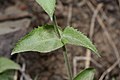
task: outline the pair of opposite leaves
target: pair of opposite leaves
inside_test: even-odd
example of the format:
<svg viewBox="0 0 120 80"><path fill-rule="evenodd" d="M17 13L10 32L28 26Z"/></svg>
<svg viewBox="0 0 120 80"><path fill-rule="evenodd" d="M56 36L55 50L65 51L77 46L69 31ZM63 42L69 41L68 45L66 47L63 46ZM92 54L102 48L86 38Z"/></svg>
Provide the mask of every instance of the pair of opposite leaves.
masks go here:
<svg viewBox="0 0 120 80"><path fill-rule="evenodd" d="M65 45L66 44L70 44L82 46L87 48L93 51L98 55L99 55L97 50L90 40L84 35L80 32L75 29L74 29L71 27L66 27L64 31L62 33L62 30L59 30L61 34L61 39L59 39L56 35L55 31L54 30L54 26L52 25L45 25L40 27L39 27L36 29L35 29L19 41L13 51L12 54L26 51L34 51L43 52L43 53L52 51L57 49ZM45 11L50 17L52 20L53 16L55 9L56 0L36 0L42 7Z"/></svg>
<svg viewBox="0 0 120 80"><path fill-rule="evenodd" d="M29 34L24 37L17 43L15 48L13 50L12 54L28 51L37 51L43 53L45 53L50 52L62 47L63 46L67 44L71 44L85 47L91 50L97 54L99 56L97 49L95 47L89 39L84 35L82 33L71 27L66 27L63 31L59 29L59 30L61 37L60 39L58 36L57 36L53 25L45 25L40 27L39 27L30 32ZM36 0L42 7L49 16L51 20L52 20L55 9L56 0ZM86 69L77 75L74 79L75 80L93 80L94 74L94 69L90 68L89 68L87 69Z"/></svg>

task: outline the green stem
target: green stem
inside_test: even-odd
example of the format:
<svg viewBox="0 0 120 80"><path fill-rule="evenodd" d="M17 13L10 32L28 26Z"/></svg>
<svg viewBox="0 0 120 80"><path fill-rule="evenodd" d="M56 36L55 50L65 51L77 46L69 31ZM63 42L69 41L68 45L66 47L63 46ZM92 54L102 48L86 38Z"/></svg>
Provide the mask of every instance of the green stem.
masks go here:
<svg viewBox="0 0 120 80"><path fill-rule="evenodd" d="M57 34L60 39L61 37L60 33L58 27L58 26L55 15L53 15L53 23L55 31Z"/></svg>
<svg viewBox="0 0 120 80"><path fill-rule="evenodd" d="M63 52L65 63L67 70L69 78L69 80L73 80L72 77L72 72L69 60L67 55L67 51L65 46L62 47L63 51ZM55 31L59 37L60 39L61 37L60 33L58 27L58 26L55 15L53 17L53 22L55 30ZM62 43L64 44L63 40Z"/></svg>
<svg viewBox="0 0 120 80"><path fill-rule="evenodd" d="M65 46L61 47L63 48L63 52L65 63L66 65L69 78L69 80L73 80L72 77L72 72L69 60L67 55L67 51Z"/></svg>

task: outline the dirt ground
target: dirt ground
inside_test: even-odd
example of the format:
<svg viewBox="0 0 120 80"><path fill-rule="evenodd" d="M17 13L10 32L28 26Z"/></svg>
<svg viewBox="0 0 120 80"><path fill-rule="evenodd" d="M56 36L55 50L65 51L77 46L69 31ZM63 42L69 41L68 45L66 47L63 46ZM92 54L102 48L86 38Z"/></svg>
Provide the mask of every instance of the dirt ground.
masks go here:
<svg viewBox="0 0 120 80"><path fill-rule="evenodd" d="M118 4L117 0L58 0L55 15L56 13L58 24L63 28L69 25L79 30L89 37L93 42L96 46L101 56L100 58L88 50L82 47L78 47L70 45L67 45L68 55L70 59L71 64L73 68L73 73L75 76L76 72L78 72L86 67L91 66L89 67L94 67L96 70L95 80L120 80L120 69L119 65L120 53L120 21L120 8ZM17 59L17 62L21 64L21 66L25 65L25 72L32 78L37 78L37 80L66 80L68 79L66 69L64 65L64 61L61 48L60 49L47 54L42 54L35 52L28 52L18 55L17 56L17 57L13 56L11 57ZM37 27L39 25L43 25L47 23L50 23L49 17L47 15L37 3L33 0L3 0L5 1L0 0L0 12L2 12L7 8L12 6L16 6L19 10L26 11L30 14L32 14L30 27L33 28ZM91 58L91 60L90 65L86 65L87 61L89 64L89 58ZM0 23L4 22L0 18ZM92 56L88 56L90 53L91 55ZM9 20L13 21L10 19L9 19ZM10 52L7 53L10 54Z"/></svg>

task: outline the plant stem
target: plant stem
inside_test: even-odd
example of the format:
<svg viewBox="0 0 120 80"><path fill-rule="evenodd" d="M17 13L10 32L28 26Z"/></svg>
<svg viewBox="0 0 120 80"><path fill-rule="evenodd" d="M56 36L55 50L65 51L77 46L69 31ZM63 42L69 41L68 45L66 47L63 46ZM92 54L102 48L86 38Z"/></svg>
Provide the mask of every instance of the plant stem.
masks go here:
<svg viewBox="0 0 120 80"><path fill-rule="evenodd" d="M69 60L67 55L67 51L65 45L61 48L63 49L63 53L66 67L67 69L69 80L73 80L72 77L72 72ZM60 33L58 27L58 26L55 15L53 15L53 22L55 30L55 31L57 34L60 39L61 37ZM61 41L63 44L65 43L61 40Z"/></svg>
<svg viewBox="0 0 120 80"><path fill-rule="evenodd" d="M61 37L60 33L58 27L58 26L55 15L53 15L53 23L55 31L57 34L60 39Z"/></svg>
<svg viewBox="0 0 120 80"><path fill-rule="evenodd" d="M63 48L63 52L65 63L66 65L69 78L69 80L73 80L72 77L72 72L69 60L67 55L67 51L65 46L61 47Z"/></svg>

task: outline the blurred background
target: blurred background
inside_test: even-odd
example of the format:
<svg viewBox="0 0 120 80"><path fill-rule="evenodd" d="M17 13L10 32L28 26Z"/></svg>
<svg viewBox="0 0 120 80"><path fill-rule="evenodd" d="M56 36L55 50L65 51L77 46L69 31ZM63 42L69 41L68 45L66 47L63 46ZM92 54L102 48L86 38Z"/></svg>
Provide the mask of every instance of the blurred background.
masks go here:
<svg viewBox="0 0 120 80"><path fill-rule="evenodd" d="M101 57L99 57L93 54L91 54L92 52L82 47L78 47L70 45L67 45L68 56L70 60L72 67L73 75L75 75L80 71L88 67L92 67L96 69L95 80L120 80L120 26L120 11L119 0L57 0L57 3L55 15L57 16L57 21L59 25L63 28L67 26L71 26L77 29L82 32L90 38L95 45L99 51ZM20 64L22 68L24 73L16 74L14 75L16 75L18 79L16 80L25 80L28 78L24 79L20 76L29 77L29 79L28 80L35 78L38 80L66 80L68 79L66 69L64 65L64 61L61 49L52 52L47 54L40 54L36 52L24 52L24 53L11 56L11 52L17 41L23 36L39 25L43 25L47 23L50 23L50 19L40 6L34 1L36 0L0 0L0 56L6 57L11 59L15 61ZM27 75L22 75L25 74Z"/></svg>

